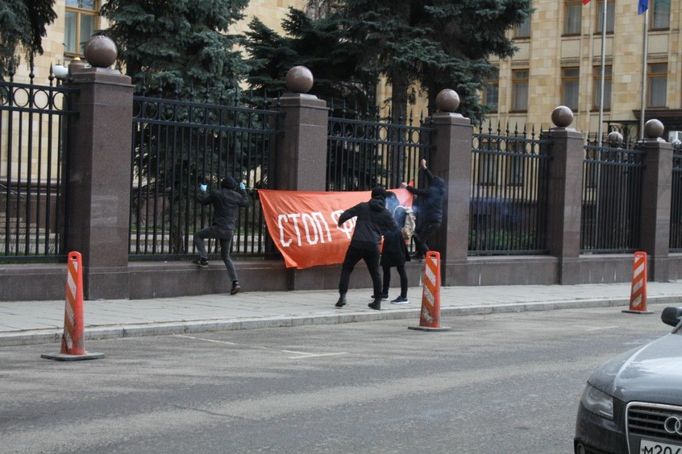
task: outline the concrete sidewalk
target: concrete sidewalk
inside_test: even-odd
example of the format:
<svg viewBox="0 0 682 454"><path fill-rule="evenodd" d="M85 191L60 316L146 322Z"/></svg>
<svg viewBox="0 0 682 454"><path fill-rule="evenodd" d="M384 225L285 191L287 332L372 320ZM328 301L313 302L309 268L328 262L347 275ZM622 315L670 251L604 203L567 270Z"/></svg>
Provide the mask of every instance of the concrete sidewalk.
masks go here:
<svg viewBox="0 0 682 454"><path fill-rule="evenodd" d="M341 323L396 319L409 319L417 326L421 301L421 288L415 287L409 289L410 305L394 305L384 301L381 312L367 308L372 289L357 289L349 291L346 306L340 310L333 307L338 295L333 291L245 292L232 296L224 294L141 300L107 300L85 301L86 340L119 337L203 332L210 331ZM535 285L466 287L445 287L441 289L441 308L444 315L462 315L612 306L625 306L629 305L630 283L554 286ZM58 342L62 334L64 314L64 301L36 301L32 302L0 302L0 346ZM649 303L654 304L682 305L682 280L668 283L648 283ZM391 299L398 295L398 289L391 289Z"/></svg>

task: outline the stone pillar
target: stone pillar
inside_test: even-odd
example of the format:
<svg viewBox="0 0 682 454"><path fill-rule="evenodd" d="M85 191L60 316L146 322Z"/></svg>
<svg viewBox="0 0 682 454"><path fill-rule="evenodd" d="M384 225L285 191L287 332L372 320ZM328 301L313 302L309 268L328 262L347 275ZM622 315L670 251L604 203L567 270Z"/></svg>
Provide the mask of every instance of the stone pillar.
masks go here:
<svg viewBox="0 0 682 454"><path fill-rule="evenodd" d="M68 181L67 195L66 238L67 251L77 250L83 255L85 299L112 298L127 298L129 294L128 277L128 258L132 120L133 86L129 77L121 75L119 71L106 69L113 64L116 57L115 45L107 37L95 36L86 45L86 56L92 68L85 68L82 64L71 68L70 87L78 90L71 95L71 108L79 113L70 122L68 155L66 168Z"/></svg>
<svg viewBox="0 0 682 454"><path fill-rule="evenodd" d="M286 76L286 86L288 91L279 99L279 109L284 115L281 127L282 133L279 138L274 161L275 177L274 189L314 191L326 191L327 161L328 111L326 102L308 93L313 84L313 76L309 69L303 66L297 66L290 69ZM287 285L290 290L310 289L319 288L319 283L323 278L325 270L319 267L309 270L287 269Z"/></svg>
<svg viewBox="0 0 682 454"><path fill-rule="evenodd" d="M275 159L275 185L276 189L319 191L324 191L326 187L328 110L326 102L307 92L312 88L313 80L312 73L301 65L288 70L286 81L288 92L281 97L279 110L284 113L282 128L283 133L278 142L278 147Z"/></svg>
<svg viewBox="0 0 682 454"><path fill-rule="evenodd" d="M569 127L573 120L573 113L568 107L558 106L552 113L552 120L556 127L551 129L546 136L551 142L551 158L549 162L548 198L547 219L547 241L550 254L558 258L558 274L557 281L561 284L574 284L579 283L578 259L580 254L580 240L584 143L582 134Z"/></svg>
<svg viewBox="0 0 682 454"><path fill-rule="evenodd" d="M640 239L641 249L648 253L648 279L658 281L669 281L669 247L672 171L673 162L672 155L672 145L660 138L664 130L663 124L659 120L653 119L646 122L644 130L644 140L639 143L638 148L643 149L646 153L644 160L640 224Z"/></svg>
<svg viewBox="0 0 682 454"><path fill-rule="evenodd" d="M438 111L430 117L434 130L434 146L428 166L433 174L444 179L447 187L444 203L442 226L440 232L437 250L441 253L442 281L443 285L456 285L466 281L466 263L468 251L469 218L471 183L471 161L473 128L470 120L455 112L459 105L459 97L454 90L445 89L438 94L436 100Z"/></svg>

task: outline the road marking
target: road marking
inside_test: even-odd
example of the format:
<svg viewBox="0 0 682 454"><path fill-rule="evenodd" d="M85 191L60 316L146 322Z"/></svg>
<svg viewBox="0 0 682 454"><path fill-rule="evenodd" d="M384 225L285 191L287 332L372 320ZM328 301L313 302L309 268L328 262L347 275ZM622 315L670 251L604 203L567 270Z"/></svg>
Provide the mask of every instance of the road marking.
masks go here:
<svg viewBox="0 0 682 454"><path fill-rule="evenodd" d="M347 352L325 353L313 353L289 350L275 349L263 346L243 344L226 341L223 341L205 338L186 335L178 335L173 336L178 337L207 342L235 346L241 346L256 349L298 355L296 356L289 356L288 359L303 359L319 357L336 356L347 355Z"/></svg>
<svg viewBox="0 0 682 454"><path fill-rule="evenodd" d="M585 331L597 331L601 330L616 329L620 327L618 326L604 326L602 327L595 327L585 328Z"/></svg>
<svg viewBox="0 0 682 454"><path fill-rule="evenodd" d="M191 339L196 340L205 341L205 342L222 344L229 345L241 345L236 343L226 341L222 341L197 337L185 335L174 335L174 337L178 337Z"/></svg>
<svg viewBox="0 0 682 454"><path fill-rule="evenodd" d="M340 356L349 354L346 352L339 352L337 353L323 353L319 354L307 353L300 353L299 356L291 356L287 358L289 359L303 359L321 357ZM281 351L285 352L284 350Z"/></svg>

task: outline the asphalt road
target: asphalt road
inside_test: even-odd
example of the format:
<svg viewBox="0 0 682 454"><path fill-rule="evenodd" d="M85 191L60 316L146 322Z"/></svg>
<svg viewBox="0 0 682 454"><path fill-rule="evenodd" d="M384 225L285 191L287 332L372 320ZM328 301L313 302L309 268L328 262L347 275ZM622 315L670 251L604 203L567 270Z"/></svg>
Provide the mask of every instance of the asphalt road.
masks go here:
<svg viewBox="0 0 682 454"><path fill-rule="evenodd" d="M615 308L539 312L446 318L442 324L452 326L451 332L425 333L406 329L410 322L394 321L123 339L87 343L88 350L106 353L106 359L64 364L39 358L41 353L56 352L56 344L0 348L0 453L406 453L571 453L576 409L585 381L593 368L612 355L640 345L669 331L660 321L660 306L649 306L657 315L628 315Z"/></svg>

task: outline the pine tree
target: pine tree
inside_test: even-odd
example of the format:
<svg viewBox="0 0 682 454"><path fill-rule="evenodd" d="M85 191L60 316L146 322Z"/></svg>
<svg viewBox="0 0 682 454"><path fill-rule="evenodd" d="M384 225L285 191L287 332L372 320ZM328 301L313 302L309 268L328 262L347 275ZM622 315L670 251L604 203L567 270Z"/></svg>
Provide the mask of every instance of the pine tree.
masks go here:
<svg viewBox="0 0 682 454"><path fill-rule="evenodd" d="M392 109L395 119L402 115L410 95L409 86L417 81L427 91L430 107L434 107L435 96L443 87L458 90L462 103L459 111L475 120L480 120L486 109L480 103L478 95L485 79L493 73L495 67L487 60L491 56L508 57L514 53L513 43L506 37L506 31L524 21L531 12L531 0L343 0L326 9L327 15L317 20L309 19L303 28L287 28L292 18L304 13L291 11L283 25L290 37L282 37L258 23L252 23L253 33L249 34L247 47L259 62L267 62L273 66L261 65L253 68L248 80L267 86L274 86L275 76L280 77L285 70L281 62L303 64L308 61L316 77L321 70L329 87L347 83L377 81L380 74L386 75L393 88ZM312 31L321 27L333 34L333 41L316 41ZM324 73L325 68L338 68L342 71ZM321 1L310 1L310 7L318 7Z"/></svg>
<svg viewBox="0 0 682 454"><path fill-rule="evenodd" d="M43 54L42 39L46 34L46 26L53 22L57 16L53 8L55 0L0 0L0 79L4 78L10 69L17 66L20 61L16 48L21 47L29 61L29 65L32 65L35 54Z"/></svg>
<svg viewBox="0 0 682 454"><path fill-rule="evenodd" d="M315 78L313 92L325 100L337 98L351 99L353 105L358 104L358 108L366 108L368 99L373 96L378 75L363 70L360 64L362 49L353 43L344 42L345 35L335 19L324 18L317 20L311 19L302 11L291 8L282 23L286 36L279 35L256 18L251 21L250 30L246 34L245 46L250 55L249 63L251 67L247 79L252 88L265 91L272 96L284 91L285 75L290 68L297 65L304 65L312 71Z"/></svg>
<svg viewBox="0 0 682 454"><path fill-rule="evenodd" d="M393 111L402 110L407 102L409 85L417 81L427 89L431 108L433 108L436 94L443 88L452 88L458 91L462 100L461 111L475 120L480 118L484 112L477 95L484 80L495 70L488 60L492 54L501 58L511 56L514 51L513 43L504 35L508 29L522 22L531 12L531 0L346 0L338 13L352 41L358 43L364 42L366 51L362 65L386 74L393 87Z"/></svg>
<svg viewBox="0 0 682 454"><path fill-rule="evenodd" d="M138 92L149 90L160 94L216 100L225 98L229 90L237 87L246 71L246 66L240 54L235 48L240 38L227 33L228 28L243 17L242 11L249 0L110 0L102 6L101 13L110 20L113 25L104 32L115 41L119 49L119 56L128 75L132 77Z"/></svg>
<svg viewBox="0 0 682 454"><path fill-rule="evenodd" d="M236 47L240 38L227 33L228 28L243 17L242 12L249 0L109 0L100 11L113 25L104 32L116 42L125 71L133 80L138 95L143 93L158 99L159 107L173 121L162 125L138 123L140 130L135 135L135 171L143 185L136 189L143 193L151 188L171 196L176 210L168 209L162 214L170 226L172 252L188 253L184 240L202 220L194 218L195 194L199 180L206 178L219 179L229 174L238 178L243 168L236 164L246 162L245 150L254 150L253 144L248 143L250 136L230 136L224 125L237 126L251 121L247 112L238 109L212 108L209 103L229 104L234 101L247 67ZM206 127L185 127L190 119ZM176 98L196 101L191 104L175 102ZM209 168L222 174L209 176ZM222 142L230 142L230 147L220 147ZM193 120L191 111L197 115ZM200 102L207 108L202 110Z"/></svg>

